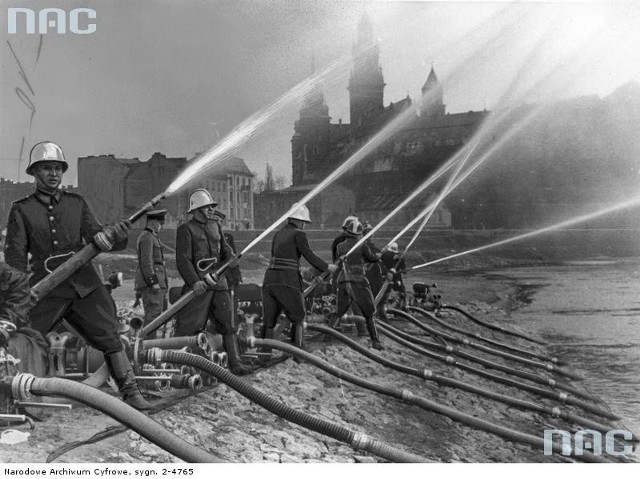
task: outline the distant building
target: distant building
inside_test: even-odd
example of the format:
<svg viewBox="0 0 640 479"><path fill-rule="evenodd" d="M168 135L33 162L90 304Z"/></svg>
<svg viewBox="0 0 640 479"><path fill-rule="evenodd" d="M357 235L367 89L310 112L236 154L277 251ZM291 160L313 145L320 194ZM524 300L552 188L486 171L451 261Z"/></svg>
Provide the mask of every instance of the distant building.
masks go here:
<svg viewBox="0 0 640 479"><path fill-rule="evenodd" d="M378 148L370 153L331 187L323 191L309 206L323 227L336 227L349 213L374 222L383 218L468 140L487 113L486 111L455 114L447 114L443 99L443 89L432 66L422 89L423 98L428 98L416 108L409 96L385 106L383 97L385 84L379 60L379 51L369 19L365 15L360 22L357 40L353 47L354 64L348 87L350 102L350 123L332 123L323 93L318 87L306 98L294 127L292 140L292 186L284 190L264 192L259 195L260 213L256 215L262 227L269 225L327 176L347 160L399 114L410 115L406 122ZM390 224L405 224L424 208L428 198L425 193L395 217ZM441 204L429 224L435 226L450 226L451 216Z"/></svg>
<svg viewBox="0 0 640 479"><path fill-rule="evenodd" d="M78 158L78 189L88 201L98 219L105 224L111 224L135 213L147 202L166 190L189 163L186 157L171 158L159 153L154 153L148 161L141 161L137 158L117 158L113 155L90 156ZM198 187L206 187L219 202L219 207L227 216L227 228L236 229L249 229L254 227L252 189L253 175L242 159L234 157L224 161L205 173L202 181L190 183L188 188L184 188L162 200L160 206L168 210L165 228L174 229L181 223L187 220L188 200L190 193Z"/></svg>
<svg viewBox="0 0 640 479"><path fill-rule="evenodd" d="M4 230L6 227L10 208L13 201L23 198L32 193L35 189L34 182L23 182L17 183L0 177L0 230Z"/></svg>

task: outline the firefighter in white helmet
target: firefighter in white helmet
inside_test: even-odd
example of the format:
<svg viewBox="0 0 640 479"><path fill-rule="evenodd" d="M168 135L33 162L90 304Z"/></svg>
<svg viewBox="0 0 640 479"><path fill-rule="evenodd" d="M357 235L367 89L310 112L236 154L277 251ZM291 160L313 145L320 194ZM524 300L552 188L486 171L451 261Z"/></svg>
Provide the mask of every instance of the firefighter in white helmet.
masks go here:
<svg viewBox="0 0 640 479"><path fill-rule="evenodd" d="M192 218L187 222L179 226L176 233L176 262L178 270L185 283L182 293L185 294L190 288L198 296L177 314L175 336L190 336L206 329L207 321L211 321L210 327L214 333L222 334L224 347L227 353L230 371L239 376L249 371L242 365L237 335L237 326L234 322L233 307L227 281L223 274L214 287L209 288L203 279L207 273L213 271L223 263L234 258L234 253L226 241L221 227L215 216L217 203L206 189L198 189L190 195L188 213L192 213Z"/></svg>
<svg viewBox="0 0 640 479"><path fill-rule="evenodd" d="M402 309L406 308L406 289L403 281L402 272L406 270L406 263L404 259L400 254L399 247L397 242L391 242L382 254L381 261L387 276L389 283L378 307L378 315L382 320L387 320L386 311L387 302L391 291L397 292L398 300L398 307Z"/></svg>
<svg viewBox="0 0 640 479"><path fill-rule="evenodd" d="M376 326L374 316L376 310L371 290L365 274L364 265L368 263L376 263L379 259L379 254L374 253L369 243L365 242L353 250L350 254L346 256L356 244L362 234L363 228L358 218L346 220L345 230L346 238L337 245L337 256L343 258L342 269L338 275L337 314L338 318L345 314L352 305L364 315L366 325L373 347L380 350L384 349L379 337Z"/></svg>
<svg viewBox="0 0 640 479"><path fill-rule="evenodd" d="M90 242L94 242L101 250L123 250L127 245L130 222L124 220L105 228L98 222L84 198L78 194L69 192L60 188L62 177L68 166L60 146L50 141L35 144L30 153L30 163L25 171L36 179L36 191L22 200L14 202L9 213L5 251L5 262L20 271L33 273L30 279L31 287L46 276L49 270L53 269ZM139 391L133 370L119 335L119 324L113 300L90 262L81 267L60 285L37 302L30 312L31 327L44 335L55 327L57 322L63 317L94 347L103 352L107 366L126 403L138 409L150 409L151 405L147 402Z"/></svg>
<svg viewBox="0 0 640 479"><path fill-rule="evenodd" d="M302 280L300 270L300 258L304 257L313 267L322 272L326 271L335 272L338 266L329 264L313 253L309 245L304 229L305 225L311 222L308 208L303 205L299 205L288 218L287 224L280 229L274 236L271 248L271 260L263 281L263 321L262 338L273 339L278 318L283 311L291 322L291 342L299 348L303 348L303 341L305 310L302 292Z"/></svg>

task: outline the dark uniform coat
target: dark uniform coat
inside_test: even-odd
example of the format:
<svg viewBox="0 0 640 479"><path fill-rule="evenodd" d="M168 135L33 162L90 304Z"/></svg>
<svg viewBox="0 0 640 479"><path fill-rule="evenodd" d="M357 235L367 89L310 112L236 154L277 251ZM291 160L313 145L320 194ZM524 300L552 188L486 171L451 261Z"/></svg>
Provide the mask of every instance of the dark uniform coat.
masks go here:
<svg viewBox="0 0 640 479"><path fill-rule="evenodd" d="M213 271L225 261L232 258L233 254L222 233L222 229L217 222L213 221L202 223L192 218L186 223L179 226L176 233L176 262L178 270L185 283L183 294L193 287L195 283L203 279L209 271ZM232 306L226 279L223 275L213 289L194 299L182 310L177 314L175 336L183 336L192 335L204 329L208 318L213 318L216 332L223 335L235 332L235 327L233 323ZM196 264L201 260L215 258L217 263L208 263L212 266L204 271L200 271Z"/></svg>
<svg viewBox="0 0 640 479"><path fill-rule="evenodd" d="M165 298L168 286L163 250L162 245L156 233L150 227L145 227L139 237L137 242L138 266L135 277L135 290L140 291L145 313L145 324L147 324L161 314L164 308ZM153 285L158 285L159 287L154 290Z"/></svg>
<svg viewBox="0 0 640 479"><path fill-rule="evenodd" d="M0 263L0 321L7 321L15 325L18 329L28 325L28 321L30 292L29 279L28 275L4 263Z"/></svg>
<svg viewBox="0 0 640 479"><path fill-rule="evenodd" d="M48 274L44 264L47 257L78 251L93 239L94 235L103 229L82 196L59 189L52 196L37 190L34 194L13 203L9 215L5 248L5 261L16 269L26 272L33 271L30 283L34 285ZM93 346L106 353L117 352L123 348L118 335L118 322L111 298L92 264L88 263L80 268L64 282L39 301L29 314L32 328L45 335L55 324L63 315L77 331ZM126 239L115 244L113 250L125 249L127 243ZM51 261L50 266L56 267Z"/></svg>
<svg viewBox="0 0 640 479"><path fill-rule="evenodd" d="M270 265L265 274L263 285L263 296L264 322L267 328L274 328L277 322L278 317L283 310L291 322L300 323L304 320L305 314L304 302L301 291L303 287L300 269L300 258L304 257L313 267L322 272L327 270L328 264L313 253L309 246L306 234L292 223L288 223L275 234L272 243L271 252L272 256Z"/></svg>
<svg viewBox="0 0 640 479"><path fill-rule="evenodd" d="M357 248L343 261L343 265L338 277L338 284L337 313L339 317L345 314L353 302L357 306L366 318L372 317L375 312L375 307L370 287L365 272L365 263L373 263L378 261L378 256L372 251L370 243L366 242ZM358 238L353 236L349 236L337 245L337 254L340 256L346 255L357 242Z"/></svg>

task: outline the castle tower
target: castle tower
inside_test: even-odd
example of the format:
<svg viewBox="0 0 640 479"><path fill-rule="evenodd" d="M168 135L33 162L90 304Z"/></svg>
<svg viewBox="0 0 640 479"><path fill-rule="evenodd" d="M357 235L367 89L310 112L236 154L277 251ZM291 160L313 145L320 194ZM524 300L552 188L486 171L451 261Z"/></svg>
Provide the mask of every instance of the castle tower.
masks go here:
<svg viewBox="0 0 640 479"><path fill-rule="evenodd" d="M379 60L379 47L377 42L374 38L372 25L366 13L360 21L358 29L358 38L353 48L354 67L349 82L348 90L350 95L350 122L353 133L358 129L366 118L384 109L383 100L383 94L385 85Z"/></svg>
<svg viewBox="0 0 640 479"><path fill-rule="evenodd" d="M300 115L294 126L294 134L291 140L292 146L292 185L297 185L314 182L322 175L326 166L322 160L326 158L329 148L330 135L329 131L331 118L328 113L328 107L325 102L324 95L319 85L315 85L306 96L300 111ZM312 59L312 71L314 68L314 63Z"/></svg>
<svg viewBox="0 0 640 479"><path fill-rule="evenodd" d="M439 81L432 65L429 75L421 90L422 94L420 101L420 111L422 116L431 117L445 115L445 106L443 102L443 89L441 84Z"/></svg>

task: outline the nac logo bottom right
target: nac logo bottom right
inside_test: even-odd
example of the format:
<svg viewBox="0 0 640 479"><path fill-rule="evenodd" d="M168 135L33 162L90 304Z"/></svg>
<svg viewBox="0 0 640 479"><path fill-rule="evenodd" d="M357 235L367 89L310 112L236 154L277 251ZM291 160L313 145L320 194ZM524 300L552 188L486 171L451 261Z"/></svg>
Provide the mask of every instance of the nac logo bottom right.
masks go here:
<svg viewBox="0 0 640 479"><path fill-rule="evenodd" d="M567 456L582 456L586 451L595 455L602 455L603 451L612 456L628 456L634 454L634 447L622 441L633 441L634 437L631 431L620 429L610 430L603 436L601 432L589 429L577 431L574 435L567 431L556 429L548 429L544 431L544 455L552 455L554 451L554 439L561 438L561 454Z"/></svg>

